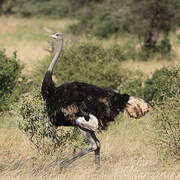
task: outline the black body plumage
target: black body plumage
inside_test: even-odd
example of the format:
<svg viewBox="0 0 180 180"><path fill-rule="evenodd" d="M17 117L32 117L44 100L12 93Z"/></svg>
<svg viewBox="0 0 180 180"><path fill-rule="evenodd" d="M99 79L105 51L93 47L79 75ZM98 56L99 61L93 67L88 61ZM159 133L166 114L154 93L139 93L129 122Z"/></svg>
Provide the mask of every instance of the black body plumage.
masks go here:
<svg viewBox="0 0 180 180"><path fill-rule="evenodd" d="M65 83L58 87L55 86L52 80L52 74L48 71L46 74L42 84L42 94L43 98L46 102L47 111L51 121L53 125L60 126L73 126L77 117L84 117L88 122L89 114L92 114L97 117L99 124L99 129L106 129L110 121L114 121L114 119L118 114L119 112L124 110L129 99L129 95L125 94L121 94L108 90L100 88L96 86L85 83L79 82Z"/></svg>

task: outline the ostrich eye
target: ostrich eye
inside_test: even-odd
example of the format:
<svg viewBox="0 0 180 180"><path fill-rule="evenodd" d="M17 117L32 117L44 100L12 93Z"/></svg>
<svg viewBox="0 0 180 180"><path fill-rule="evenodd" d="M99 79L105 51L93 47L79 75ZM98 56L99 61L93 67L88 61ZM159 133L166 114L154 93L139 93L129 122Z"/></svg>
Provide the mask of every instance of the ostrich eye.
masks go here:
<svg viewBox="0 0 180 180"><path fill-rule="evenodd" d="M62 35L60 33L56 33L57 38L58 37Z"/></svg>

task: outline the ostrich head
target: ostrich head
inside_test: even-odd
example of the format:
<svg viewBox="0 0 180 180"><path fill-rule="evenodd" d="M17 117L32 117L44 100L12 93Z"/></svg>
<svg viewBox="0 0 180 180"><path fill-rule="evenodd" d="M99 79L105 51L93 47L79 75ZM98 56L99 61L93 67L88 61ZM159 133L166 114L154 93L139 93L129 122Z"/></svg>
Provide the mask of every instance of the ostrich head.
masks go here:
<svg viewBox="0 0 180 180"><path fill-rule="evenodd" d="M50 37L57 40L62 40L63 38L63 34L59 32L56 33L48 36Z"/></svg>

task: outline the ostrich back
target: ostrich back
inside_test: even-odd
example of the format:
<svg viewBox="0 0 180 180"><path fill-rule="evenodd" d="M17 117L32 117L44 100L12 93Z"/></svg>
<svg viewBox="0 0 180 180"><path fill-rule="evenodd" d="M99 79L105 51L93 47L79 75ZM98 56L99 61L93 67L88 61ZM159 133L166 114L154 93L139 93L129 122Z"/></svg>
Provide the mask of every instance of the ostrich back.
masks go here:
<svg viewBox="0 0 180 180"><path fill-rule="evenodd" d="M106 129L110 121L114 121L114 119L120 111L123 111L130 96L125 94L124 95L100 88L96 86L85 83L74 82L72 83L66 83L58 87L51 87L48 94L44 95L43 96L46 102L47 108L48 113L51 121L54 125L61 126L59 125L69 126L74 125L76 118L84 116L86 120L89 120L89 114L93 114L98 118L99 124L99 129ZM46 93L48 90L46 87ZM43 90L42 93L43 95Z"/></svg>

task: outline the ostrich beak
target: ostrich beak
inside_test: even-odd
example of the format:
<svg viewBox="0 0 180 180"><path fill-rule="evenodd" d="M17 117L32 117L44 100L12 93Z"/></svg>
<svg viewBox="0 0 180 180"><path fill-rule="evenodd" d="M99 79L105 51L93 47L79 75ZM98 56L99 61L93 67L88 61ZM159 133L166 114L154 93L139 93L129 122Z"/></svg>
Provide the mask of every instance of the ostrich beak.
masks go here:
<svg viewBox="0 0 180 180"><path fill-rule="evenodd" d="M53 34L48 36L51 38L52 38L56 39L57 37Z"/></svg>

